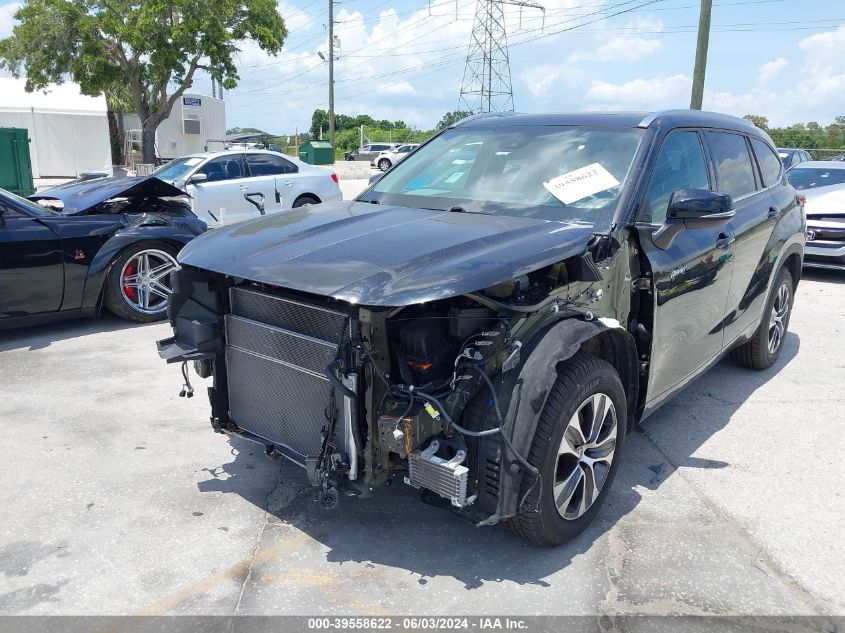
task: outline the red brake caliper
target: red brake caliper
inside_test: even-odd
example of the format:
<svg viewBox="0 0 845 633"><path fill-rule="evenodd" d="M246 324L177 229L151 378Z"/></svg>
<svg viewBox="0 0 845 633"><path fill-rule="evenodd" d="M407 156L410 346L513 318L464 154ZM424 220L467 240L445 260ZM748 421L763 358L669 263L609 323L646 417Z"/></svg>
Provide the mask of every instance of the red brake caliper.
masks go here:
<svg viewBox="0 0 845 633"><path fill-rule="evenodd" d="M127 279L134 275L135 270L133 265L129 264L126 268L124 274L124 290L126 294L133 302L136 298L136 289L128 283Z"/></svg>

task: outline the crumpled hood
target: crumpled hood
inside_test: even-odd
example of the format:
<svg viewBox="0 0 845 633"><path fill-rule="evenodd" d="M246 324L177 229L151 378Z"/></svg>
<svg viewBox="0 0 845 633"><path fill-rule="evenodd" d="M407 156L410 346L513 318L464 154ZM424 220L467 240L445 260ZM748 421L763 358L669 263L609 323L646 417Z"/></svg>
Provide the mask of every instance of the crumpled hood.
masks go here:
<svg viewBox="0 0 845 633"><path fill-rule="evenodd" d="M228 275L366 305L379 306L400 306L441 299L479 290L583 252L592 235L592 225L562 223L522 218L438 211L346 201L299 208L211 231L189 243L179 254L180 263Z"/></svg>
<svg viewBox="0 0 845 633"><path fill-rule="evenodd" d="M805 213L809 214L840 215L845 216L845 186L841 185L830 185L832 186L805 189L798 192L806 197L806 202L804 207Z"/></svg>
<svg viewBox="0 0 845 633"><path fill-rule="evenodd" d="M185 196L185 192L155 177L149 176L140 177L112 177L65 184L39 192L29 197L32 201L57 199L63 203L62 215L68 215L82 213L95 206L113 198L144 199Z"/></svg>

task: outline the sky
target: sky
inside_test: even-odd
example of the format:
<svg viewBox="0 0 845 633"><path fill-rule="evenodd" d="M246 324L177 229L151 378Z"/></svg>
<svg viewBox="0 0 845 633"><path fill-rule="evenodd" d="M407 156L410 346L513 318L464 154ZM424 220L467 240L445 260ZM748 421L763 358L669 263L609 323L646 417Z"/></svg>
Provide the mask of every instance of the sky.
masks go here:
<svg viewBox="0 0 845 633"><path fill-rule="evenodd" d="M653 110L688 106L694 61L699 0L539 0L546 12L505 4L505 10L515 108L519 112L557 112L591 110ZM741 116L750 113L766 116L773 126L813 121L826 125L845 110L845 0L713 0L712 26L703 108ZM369 114L377 119L402 120L419 129L431 129L446 112L458 109L460 89L477 0L339 0L335 2L336 35L340 40L340 54L335 66L335 111L348 115ZM289 32L284 51L274 59L250 43L244 43L236 58L241 78L237 88L225 94L228 127L254 127L277 135L308 129L314 108L328 108L328 66L317 53L327 51L328 0L280 0L278 7ZM10 33L17 3L0 1L0 38ZM211 94L210 79L199 75L192 91Z"/></svg>

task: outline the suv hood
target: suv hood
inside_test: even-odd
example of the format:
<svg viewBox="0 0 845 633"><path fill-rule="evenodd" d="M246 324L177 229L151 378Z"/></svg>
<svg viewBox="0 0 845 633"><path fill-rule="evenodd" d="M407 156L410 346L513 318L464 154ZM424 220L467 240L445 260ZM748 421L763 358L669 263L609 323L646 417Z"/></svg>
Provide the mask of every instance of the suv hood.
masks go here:
<svg viewBox="0 0 845 633"><path fill-rule="evenodd" d="M111 177L79 182L72 182L42 191L28 197L32 201L47 200L60 200L63 204L62 215L79 214L113 198L144 199L185 196L185 192L153 176L143 176L141 177Z"/></svg>
<svg viewBox="0 0 845 633"><path fill-rule="evenodd" d="M592 235L592 225L562 223L524 218L448 212L347 201L300 208L212 231L190 242L178 256L182 264L241 278L371 306L402 306L474 292L583 252Z"/></svg>
<svg viewBox="0 0 845 633"><path fill-rule="evenodd" d="M845 186L841 185L833 185L829 186L802 190L798 192L806 197L805 210L806 214L817 215L822 214L826 216L832 215L845 216Z"/></svg>

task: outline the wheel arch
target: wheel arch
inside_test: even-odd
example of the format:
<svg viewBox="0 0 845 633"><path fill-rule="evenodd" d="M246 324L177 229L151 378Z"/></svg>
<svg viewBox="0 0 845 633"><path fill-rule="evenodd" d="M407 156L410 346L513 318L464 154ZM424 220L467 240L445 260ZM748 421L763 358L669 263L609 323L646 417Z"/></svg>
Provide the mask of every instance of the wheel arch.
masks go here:
<svg viewBox="0 0 845 633"><path fill-rule="evenodd" d="M171 232L146 230L142 232L131 231L119 233L112 237L100 248L89 266L85 281L83 296L83 308L96 307L98 310L101 305L107 277L110 269L115 260L128 248L147 243L156 244L162 244L172 247L176 254L193 236L185 236L175 235Z"/></svg>
<svg viewBox="0 0 845 633"><path fill-rule="evenodd" d="M306 192L298 195L295 199L292 205L293 208L296 204L304 199L311 200L315 201L317 205L322 202L321 198L316 194Z"/></svg>
<svg viewBox="0 0 845 633"><path fill-rule="evenodd" d="M573 318L560 321L538 334L523 347L521 362L519 367L499 375L496 383L505 418L504 428L515 451L524 456L528 454L550 391L557 379L559 366L580 352L605 360L617 370L627 398L627 418L629 427L634 422L639 388L637 351L633 337L616 320L606 319L588 321ZM493 524L518 512L518 496L523 476L531 476L517 466L513 455L502 447L502 465L495 511L480 523L484 525ZM479 443L479 454L489 454L490 450L499 450L500 440L494 435Z"/></svg>

